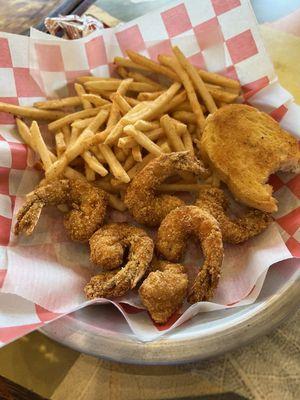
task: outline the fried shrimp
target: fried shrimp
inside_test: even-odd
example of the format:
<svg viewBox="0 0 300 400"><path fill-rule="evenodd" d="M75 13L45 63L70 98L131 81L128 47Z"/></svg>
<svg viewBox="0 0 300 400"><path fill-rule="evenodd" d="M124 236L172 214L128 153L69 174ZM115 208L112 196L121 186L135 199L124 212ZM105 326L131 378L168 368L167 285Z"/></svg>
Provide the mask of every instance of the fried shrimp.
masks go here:
<svg viewBox="0 0 300 400"><path fill-rule="evenodd" d="M211 299L217 286L219 280L221 267L224 253L223 249L222 236L221 230L218 223L214 217L205 211L195 206L182 206L170 212L164 219L159 227L156 246L158 251L169 261L178 261L183 255L189 235L194 235L200 242L205 260L193 284L191 292L188 299L191 304L200 301L206 301Z"/></svg>
<svg viewBox="0 0 300 400"><path fill-rule="evenodd" d="M219 224L222 232L223 241L228 243L239 244L260 233L268 227L272 221L271 215L256 209L251 209L245 214L239 218L231 219L226 213L228 206L228 202L224 193L221 189L209 186L203 186L199 192L198 200L195 205L208 212L215 217Z"/></svg>
<svg viewBox="0 0 300 400"><path fill-rule="evenodd" d="M198 176L205 178L209 175L209 171L204 167L201 161L197 159L188 152L177 152L167 154L163 154L153 160L136 175L127 190L125 198L125 203L133 216L137 222L150 226L157 226L170 211L180 206L185 205L183 201L174 196L162 194L157 194L156 191L161 183L167 178L179 172L190 172Z"/></svg>
<svg viewBox="0 0 300 400"><path fill-rule="evenodd" d="M133 289L144 275L152 259L153 255L154 245L152 239L148 236L144 230L126 223L113 223L102 227L90 238L91 260L93 263L107 270L113 269L113 271L105 272L92 278L85 288L85 292L88 299L103 297L110 297L112 298L121 296L131 289ZM118 269L115 274L114 269L121 267L125 263L125 267ZM128 251L128 257L125 256Z"/></svg>
<svg viewBox="0 0 300 400"><path fill-rule="evenodd" d="M151 265L152 271L144 281L139 289L139 294L143 304L149 312L154 321L159 324L165 324L174 313L174 312L180 308L187 294L188 282L188 278L183 265L179 264L175 264L165 261L157 261Z"/></svg>
<svg viewBox="0 0 300 400"><path fill-rule="evenodd" d="M65 227L68 234L73 241L86 242L96 230L102 225L106 212L108 197L106 192L89 184L89 183L82 180L74 180L62 179L60 180L55 180L45 185L37 187L33 192L28 195L26 203L22 206L17 215L17 220L14 231L16 235L23 233L26 235L31 235L37 224L43 208L47 205L57 205L66 203L72 209L65 215L64 222Z"/></svg>

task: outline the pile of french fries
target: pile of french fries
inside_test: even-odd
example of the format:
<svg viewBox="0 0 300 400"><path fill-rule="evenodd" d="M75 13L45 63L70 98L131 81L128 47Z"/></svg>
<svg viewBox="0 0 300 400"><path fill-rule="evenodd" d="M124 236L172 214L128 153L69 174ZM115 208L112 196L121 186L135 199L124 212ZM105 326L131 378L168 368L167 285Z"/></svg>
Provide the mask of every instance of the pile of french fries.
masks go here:
<svg viewBox="0 0 300 400"><path fill-rule="evenodd" d="M68 178L77 178L86 179L110 193L110 206L123 212L126 208L122 200L127 186L132 179L149 161L163 153L188 150L193 153L197 150L197 141L200 139L206 117L224 105L235 102L239 95L241 89L238 82L221 75L198 69L191 64L178 47L174 47L172 56L160 55L156 62L130 50L126 51L129 58L116 57L115 62L120 78L105 78L90 76L80 76L74 86L76 96L34 103L34 107L24 107L0 103L0 110L17 116L16 121L20 136L40 157L46 180L54 179L64 175ZM182 174L179 180L161 185L160 191L197 191L200 185L188 174ZM48 129L55 137L55 148L47 148L36 120L49 120ZM33 120L29 127L27 119Z"/></svg>

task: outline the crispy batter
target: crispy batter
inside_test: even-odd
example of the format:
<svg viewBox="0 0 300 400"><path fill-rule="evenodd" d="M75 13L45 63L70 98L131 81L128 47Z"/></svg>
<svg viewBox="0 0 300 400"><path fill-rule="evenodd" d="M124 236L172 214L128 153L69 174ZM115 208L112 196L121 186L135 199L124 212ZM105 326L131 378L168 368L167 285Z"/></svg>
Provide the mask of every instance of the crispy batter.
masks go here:
<svg viewBox="0 0 300 400"><path fill-rule="evenodd" d="M66 203L73 209L65 215L64 224L68 234L72 240L83 242L87 241L96 230L102 225L106 212L108 197L106 192L101 189L97 188L82 180L73 180L63 179L61 180L55 180L45 185L37 187L28 197L27 201L18 212L15 228L15 234L23 233L29 235L32 233L39 219L43 207L47 205L57 205Z"/></svg>
<svg viewBox="0 0 300 400"><path fill-rule="evenodd" d="M139 294L142 302L149 312L154 321L159 324L164 324L181 306L187 293L188 283L188 278L183 265L179 264L175 264L165 261L159 261L154 264L153 270L143 282L139 289Z"/></svg>
<svg viewBox="0 0 300 400"><path fill-rule="evenodd" d="M120 267L126 262L125 266L112 275L105 275L106 280L101 273L98 280L97 276L92 278L90 282L85 289L86 295L89 299L101 297L118 297L124 295L128 290L133 289L145 273L152 259L154 246L152 239L141 229L126 223L113 223L104 226L94 233L90 240L91 256L91 262L108 270ZM128 251L128 260L124 261L126 251Z"/></svg>
<svg viewBox="0 0 300 400"><path fill-rule="evenodd" d="M174 196L162 194L157 194L156 191L161 183L167 178L179 172L190 172L203 178L209 175L208 170L204 168L202 162L186 151L182 152L164 154L154 159L136 175L127 190L125 198L125 203L133 216L137 222L150 226L157 226L170 211L177 207L184 205L183 201Z"/></svg>
<svg viewBox="0 0 300 400"><path fill-rule="evenodd" d="M272 221L271 215L256 209L251 209L241 217L233 219L226 214L228 207L228 202L224 193L221 189L210 186L202 186L199 192L198 198L195 205L211 214L219 222L222 233L223 241L230 243L237 244L241 243L252 237L257 235L266 229Z"/></svg>
<svg viewBox="0 0 300 400"><path fill-rule="evenodd" d="M196 278L188 299L190 303L209 300L213 297L214 291L217 286L219 280L221 267L224 253L223 248L221 228L215 218L205 211L195 206L183 206L171 211L162 222L158 231L156 247L163 256L170 261L178 261L183 255L189 235L194 235L200 242L205 260Z"/></svg>
<svg viewBox="0 0 300 400"><path fill-rule="evenodd" d="M233 104L221 108L206 120L205 126L200 145L201 155L217 173L220 179L227 184L236 199L249 206L267 212L273 212L277 210L277 202L272 196L272 187L266 183L270 174L280 170L291 170L299 168L300 154L296 138L281 128L277 122L267 114L247 105Z"/></svg>

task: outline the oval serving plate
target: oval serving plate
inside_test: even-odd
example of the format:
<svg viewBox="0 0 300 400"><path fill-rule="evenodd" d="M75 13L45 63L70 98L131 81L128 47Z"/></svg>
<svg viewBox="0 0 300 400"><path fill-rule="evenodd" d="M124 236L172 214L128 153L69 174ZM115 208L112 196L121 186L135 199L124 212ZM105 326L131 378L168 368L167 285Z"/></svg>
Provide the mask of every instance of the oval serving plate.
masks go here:
<svg viewBox="0 0 300 400"><path fill-rule="evenodd" d="M271 267L266 279L262 290L256 302L250 305L225 310L199 314L190 321L177 328L157 341L144 343L137 340L120 312L112 305L96 305L88 307L64 317L40 329L47 336L78 351L99 357L121 362L141 364L176 364L190 362L215 356L242 345L267 332L279 324L297 308L299 302L300 278L299 261L294 260L289 262L288 267ZM105 320L105 328L101 328L101 322Z"/></svg>

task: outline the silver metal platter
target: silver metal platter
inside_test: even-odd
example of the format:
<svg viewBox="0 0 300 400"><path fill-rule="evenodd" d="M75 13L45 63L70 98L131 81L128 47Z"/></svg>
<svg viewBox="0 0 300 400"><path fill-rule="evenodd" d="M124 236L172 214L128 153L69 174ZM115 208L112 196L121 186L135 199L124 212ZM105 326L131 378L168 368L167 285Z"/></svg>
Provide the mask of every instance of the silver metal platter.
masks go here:
<svg viewBox="0 0 300 400"><path fill-rule="evenodd" d="M267 332L275 327L296 310L299 302L300 286L300 270L295 268L297 262L299 267L299 260L292 260L290 269L283 266L281 268L271 267L259 297L253 305L206 313L202 313L193 318L192 327L184 324L159 340L152 342L143 343L137 340L123 317L113 305L97 305L88 307L60 319L42 328L42 332L49 337L78 351L99 357L121 362L141 364L176 364L190 362L215 356L242 345ZM105 322L106 329L101 328L101 320ZM112 322L108 328L108 321Z"/></svg>

